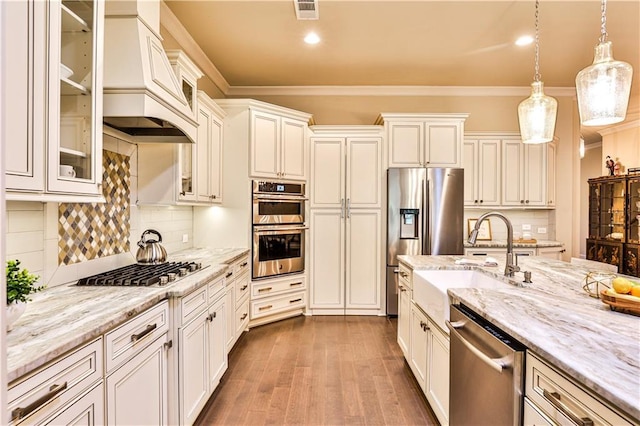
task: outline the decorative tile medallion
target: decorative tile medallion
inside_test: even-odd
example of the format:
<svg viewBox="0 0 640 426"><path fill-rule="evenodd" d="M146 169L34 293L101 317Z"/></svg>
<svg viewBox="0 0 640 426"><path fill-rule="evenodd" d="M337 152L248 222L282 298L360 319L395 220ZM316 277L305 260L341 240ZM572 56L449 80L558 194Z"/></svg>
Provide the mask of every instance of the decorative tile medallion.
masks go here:
<svg viewBox="0 0 640 426"><path fill-rule="evenodd" d="M59 203L58 234L58 263L66 265L130 251L130 160L127 156L104 150L103 155L103 193L106 203Z"/></svg>

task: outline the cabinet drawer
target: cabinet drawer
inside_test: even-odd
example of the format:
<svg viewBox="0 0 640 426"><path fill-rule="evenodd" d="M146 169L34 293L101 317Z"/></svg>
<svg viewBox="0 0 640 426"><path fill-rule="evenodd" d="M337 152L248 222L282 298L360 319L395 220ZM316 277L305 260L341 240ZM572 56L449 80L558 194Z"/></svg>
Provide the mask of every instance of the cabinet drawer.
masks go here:
<svg viewBox="0 0 640 426"><path fill-rule="evenodd" d="M398 268L399 270L398 275L399 283L404 285L410 289L412 289L412 277L413 271L411 268L404 264L400 263Z"/></svg>
<svg viewBox="0 0 640 426"><path fill-rule="evenodd" d="M296 276L298 277L285 279L286 280L252 282L251 287L251 294L253 299L267 297L289 292L302 290L306 288L306 276Z"/></svg>
<svg viewBox="0 0 640 426"><path fill-rule="evenodd" d="M249 321L249 304L250 302L248 298L235 310L236 314L235 321L236 327L235 334L238 338L242 332L246 329Z"/></svg>
<svg viewBox="0 0 640 426"><path fill-rule="evenodd" d="M225 285L224 274L211 281L208 285L208 304L210 304L220 297L221 293L224 289Z"/></svg>
<svg viewBox="0 0 640 426"><path fill-rule="evenodd" d="M524 397L524 417L523 422L524 426L556 426L538 407L536 407L528 398Z"/></svg>
<svg viewBox="0 0 640 426"><path fill-rule="evenodd" d="M603 403L593 397L581 388L529 352L527 352L526 365L527 374L525 394L544 414L555 422L561 424L576 424L570 420L572 415L580 419L590 418L594 426L601 425L632 425L628 421Z"/></svg>
<svg viewBox="0 0 640 426"><path fill-rule="evenodd" d="M254 319L266 316L273 314L306 307L306 292L302 291L300 292L292 293L278 297L261 299L256 301L251 301L251 318Z"/></svg>
<svg viewBox="0 0 640 426"><path fill-rule="evenodd" d="M245 272L247 272L248 274L249 268L249 260L248 256L244 256L232 264L233 271L236 276L240 275Z"/></svg>
<svg viewBox="0 0 640 426"><path fill-rule="evenodd" d="M182 298L180 303L181 319L180 325L185 324L198 315L208 304L207 286L204 286Z"/></svg>
<svg viewBox="0 0 640 426"><path fill-rule="evenodd" d="M247 270L243 274L236 278L235 286L236 300L236 306L249 294L250 288L250 280L249 275Z"/></svg>
<svg viewBox="0 0 640 426"><path fill-rule="evenodd" d="M12 384L8 390L8 411L7 424L13 417L16 424L26 418L29 423L33 423L31 419L35 416L41 418L55 412L76 397L90 385L102 378L103 370L103 340L100 338L49 364L25 379L19 379L18 383Z"/></svg>
<svg viewBox="0 0 640 426"><path fill-rule="evenodd" d="M110 372L121 363L133 356L157 338L168 331L168 302L165 301L142 313L115 329L105 335L106 372Z"/></svg>

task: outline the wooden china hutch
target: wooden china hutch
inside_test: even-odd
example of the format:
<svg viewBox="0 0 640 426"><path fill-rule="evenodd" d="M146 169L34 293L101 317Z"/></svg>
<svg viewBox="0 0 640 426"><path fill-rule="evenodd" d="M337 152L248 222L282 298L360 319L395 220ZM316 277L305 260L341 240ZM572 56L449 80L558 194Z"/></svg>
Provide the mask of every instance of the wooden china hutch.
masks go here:
<svg viewBox="0 0 640 426"><path fill-rule="evenodd" d="M640 277L640 174L631 174L623 176L600 177L588 180L589 186L589 235L586 243L587 259L616 265L620 273L633 276Z"/></svg>

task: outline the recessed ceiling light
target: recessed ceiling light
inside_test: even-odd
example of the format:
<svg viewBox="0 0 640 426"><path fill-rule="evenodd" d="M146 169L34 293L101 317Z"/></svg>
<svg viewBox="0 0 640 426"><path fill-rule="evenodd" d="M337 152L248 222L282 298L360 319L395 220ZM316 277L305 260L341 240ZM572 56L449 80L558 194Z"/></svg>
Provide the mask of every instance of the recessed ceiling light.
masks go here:
<svg viewBox="0 0 640 426"><path fill-rule="evenodd" d="M528 35L524 35L524 36L519 37L515 42L516 45L521 46L525 46L531 44L533 41L534 40L532 36Z"/></svg>
<svg viewBox="0 0 640 426"><path fill-rule="evenodd" d="M308 44L316 44L320 42L320 38L316 33L312 32L310 33L309 33L305 36L304 41Z"/></svg>

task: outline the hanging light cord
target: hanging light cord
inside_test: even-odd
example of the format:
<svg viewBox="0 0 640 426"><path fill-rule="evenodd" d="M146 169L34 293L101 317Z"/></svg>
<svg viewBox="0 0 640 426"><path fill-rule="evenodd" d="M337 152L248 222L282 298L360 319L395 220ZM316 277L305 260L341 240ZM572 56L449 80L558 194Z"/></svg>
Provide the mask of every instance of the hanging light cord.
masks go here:
<svg viewBox="0 0 640 426"><path fill-rule="evenodd" d="M602 0L601 7L601 33L599 41L600 44L605 43L607 38L606 25L606 0Z"/></svg>
<svg viewBox="0 0 640 426"><path fill-rule="evenodd" d="M535 68L534 81L539 82L541 78L539 71L539 27L538 23L539 7L539 0L536 0L535 5Z"/></svg>

